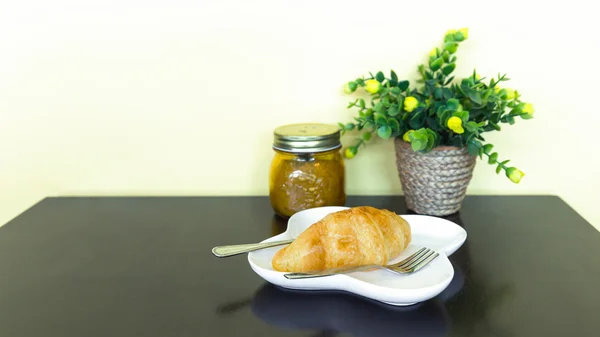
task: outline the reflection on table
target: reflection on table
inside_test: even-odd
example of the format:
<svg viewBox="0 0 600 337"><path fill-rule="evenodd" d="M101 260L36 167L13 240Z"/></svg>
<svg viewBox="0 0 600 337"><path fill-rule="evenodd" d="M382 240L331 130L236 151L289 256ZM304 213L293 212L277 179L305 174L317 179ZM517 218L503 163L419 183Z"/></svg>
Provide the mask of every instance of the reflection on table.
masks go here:
<svg viewBox="0 0 600 337"><path fill-rule="evenodd" d="M455 276L453 280L443 293L431 300L406 307L395 307L343 292L319 291L299 291L284 289L267 283L257 291L251 303L252 311L256 317L271 325L286 329L318 331L329 335L333 332L347 333L359 337L408 336L446 336L449 329L449 323L444 302L460 291L464 283L464 278L459 269L455 267Z"/></svg>

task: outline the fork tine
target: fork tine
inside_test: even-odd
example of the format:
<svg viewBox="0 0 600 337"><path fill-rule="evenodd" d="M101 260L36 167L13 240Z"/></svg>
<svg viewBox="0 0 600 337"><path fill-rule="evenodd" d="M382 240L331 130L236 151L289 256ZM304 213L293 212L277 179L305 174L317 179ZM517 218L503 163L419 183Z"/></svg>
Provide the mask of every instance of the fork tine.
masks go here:
<svg viewBox="0 0 600 337"><path fill-rule="evenodd" d="M416 259L417 259L427 250L429 250L426 248L422 248L410 256L403 260L393 265L396 267L401 267L412 262Z"/></svg>
<svg viewBox="0 0 600 337"><path fill-rule="evenodd" d="M434 254L419 264L413 267L412 273L413 272L415 272L427 265L432 261L438 256L439 256L439 253L436 253Z"/></svg>
<svg viewBox="0 0 600 337"><path fill-rule="evenodd" d="M427 252L421 256L418 260L414 261L410 264L404 266L401 268L408 269L412 269L423 261L430 257L431 255L435 254L435 252L429 249L427 249Z"/></svg>

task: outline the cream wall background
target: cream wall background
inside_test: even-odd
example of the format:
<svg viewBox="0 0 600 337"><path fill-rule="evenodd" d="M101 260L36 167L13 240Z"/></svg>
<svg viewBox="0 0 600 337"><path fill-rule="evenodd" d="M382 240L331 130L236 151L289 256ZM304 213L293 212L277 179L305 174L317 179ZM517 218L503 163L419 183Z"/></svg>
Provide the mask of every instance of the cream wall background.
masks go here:
<svg viewBox="0 0 600 337"><path fill-rule="evenodd" d="M600 25L591 4L578 0L557 3L525 1L293 1L271 0L237 1L148 1L2 0L0 8L0 225L47 195L266 195L272 129L281 124L306 121L338 123L354 116L345 106L351 98L342 94L342 84L371 71L395 69L399 76L415 80L417 64L424 61L429 50L440 43L447 28L470 27L470 39L459 48L458 75L468 75L475 66L480 74L490 76L506 72L513 81L507 83L536 105L536 119L521 122L489 137L502 157L527 173L519 186L494 173L494 168L480 161L468 193L473 194L558 194L598 229L600 222L596 193L600 190L597 159L599 114L597 99ZM349 194L397 194L402 192L395 169L392 142L376 141L347 165Z"/></svg>

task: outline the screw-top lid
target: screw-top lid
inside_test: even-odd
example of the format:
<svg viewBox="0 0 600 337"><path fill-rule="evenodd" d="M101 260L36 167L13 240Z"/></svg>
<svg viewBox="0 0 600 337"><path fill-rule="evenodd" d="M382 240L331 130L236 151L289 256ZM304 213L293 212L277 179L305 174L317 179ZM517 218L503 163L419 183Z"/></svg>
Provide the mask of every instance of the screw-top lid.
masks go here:
<svg viewBox="0 0 600 337"><path fill-rule="evenodd" d="M274 137L273 148L283 151L299 153L318 152L322 152L332 150L341 147L340 136L340 130L338 126L334 125L315 123L302 123L300 124L291 124L278 127L274 131Z"/></svg>

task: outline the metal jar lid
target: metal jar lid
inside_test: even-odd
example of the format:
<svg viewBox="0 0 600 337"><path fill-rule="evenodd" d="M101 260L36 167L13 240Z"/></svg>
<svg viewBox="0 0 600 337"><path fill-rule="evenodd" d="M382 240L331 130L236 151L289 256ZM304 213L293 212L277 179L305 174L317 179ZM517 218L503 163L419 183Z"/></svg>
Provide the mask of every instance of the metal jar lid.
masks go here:
<svg viewBox="0 0 600 337"><path fill-rule="evenodd" d="M340 136L340 130L338 126L334 125L315 123L302 123L300 124L291 124L278 127L274 130L274 137L273 148L277 150L288 152L299 153L322 152L336 149L341 147Z"/></svg>

